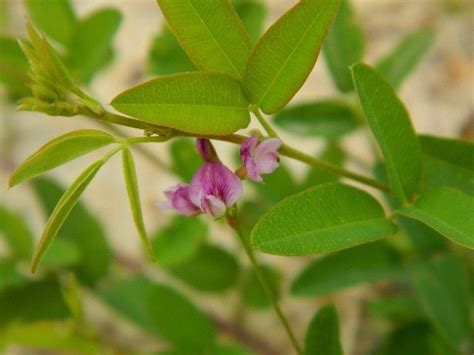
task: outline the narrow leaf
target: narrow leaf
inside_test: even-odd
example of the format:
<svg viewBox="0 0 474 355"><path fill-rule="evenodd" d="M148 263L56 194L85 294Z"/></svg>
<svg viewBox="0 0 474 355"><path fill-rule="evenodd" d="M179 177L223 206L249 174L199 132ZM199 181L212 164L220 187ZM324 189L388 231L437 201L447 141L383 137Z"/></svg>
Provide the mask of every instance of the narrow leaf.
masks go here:
<svg viewBox="0 0 474 355"><path fill-rule="evenodd" d="M25 0L25 5L29 16L35 25L53 39L65 45L68 44L77 22L75 13L69 0L48 0L46 5L45 0Z"/></svg>
<svg viewBox="0 0 474 355"><path fill-rule="evenodd" d="M312 319L308 328L305 338L305 348L304 355L317 355L321 354L330 355L343 355L342 344L341 346L339 327L339 321L336 309L334 305L327 305L320 309Z"/></svg>
<svg viewBox="0 0 474 355"><path fill-rule="evenodd" d="M338 89L343 92L348 92L353 90L353 84L349 67L354 64L362 60L365 48L365 41L364 34L361 27L358 23L349 0L341 0L341 4L337 16L324 44L323 51L329 70Z"/></svg>
<svg viewBox="0 0 474 355"><path fill-rule="evenodd" d="M251 103L258 105L266 114L275 113L288 103L304 83L315 64L324 39L335 16L339 4L339 0L302 0L276 22L270 28L256 44L250 56L244 77L244 89Z"/></svg>
<svg viewBox="0 0 474 355"><path fill-rule="evenodd" d="M459 244L474 250L474 220L473 216L474 208L474 197L450 188L443 187L424 192L414 205L399 210L398 213L402 215L419 221L427 225L446 237Z"/></svg>
<svg viewBox="0 0 474 355"><path fill-rule="evenodd" d="M268 211L259 221L252 231L252 244L258 249L267 253L281 255L305 255L335 251L374 241L387 236L395 232L395 226L385 218L384 211L378 202L371 196L365 192L350 186L337 183L328 183L311 188L283 200Z"/></svg>
<svg viewBox="0 0 474 355"><path fill-rule="evenodd" d="M334 293L345 288L361 283L375 282L382 279L390 277L399 276L401 272L401 266L400 257L397 252L384 241L381 241L356 247L316 259L304 268L292 283L291 290L292 294L305 297L315 297Z"/></svg>
<svg viewBox="0 0 474 355"><path fill-rule="evenodd" d="M397 89L408 75L413 71L430 48L434 41L436 32L432 29L424 29L409 35L405 38L389 53L380 60L376 65L378 71L390 84L395 89Z"/></svg>
<svg viewBox="0 0 474 355"><path fill-rule="evenodd" d="M135 165L132 154L128 148L124 146L122 150L123 172L127 189L132 214L136 228L144 247L152 261L155 261L155 258L152 246L148 238L143 219L139 194Z"/></svg>
<svg viewBox="0 0 474 355"><path fill-rule="evenodd" d="M327 99L318 101L304 103L284 109L275 116L274 121L276 124L296 134L306 136L316 136L331 139L336 139L352 131L358 126L359 120L355 111L350 105L341 100L333 99Z"/></svg>
<svg viewBox="0 0 474 355"><path fill-rule="evenodd" d="M421 161L421 146L412 126L408 112L389 84L370 66L363 64L356 64L352 69L354 84L362 106L371 129L381 149L384 156L386 168L393 193L399 204L403 204L412 197L414 193L418 191L422 172Z"/></svg>
<svg viewBox="0 0 474 355"><path fill-rule="evenodd" d="M54 139L43 146L37 151L17 167L10 177L9 182L9 186L11 187L37 176L43 173L77 158L90 152L110 144L114 142L114 137L104 132L95 130L79 130L61 136Z"/></svg>
<svg viewBox="0 0 474 355"><path fill-rule="evenodd" d="M66 191L59 201L51 215L44 230L41 238L35 249L31 265L31 270L34 274L44 254L56 235L81 195L88 185L105 162L105 160L101 159L91 165L82 173Z"/></svg>
<svg viewBox="0 0 474 355"><path fill-rule="evenodd" d="M243 94L239 83L227 76L222 74L196 72L172 75L152 80L128 90L114 98L111 105L120 112L136 117L148 122L196 134L221 135L232 133L239 129L247 127L250 119L248 109L248 103Z"/></svg>
<svg viewBox="0 0 474 355"><path fill-rule="evenodd" d="M241 78L250 49L250 41L240 19L228 0L203 1L197 0L157 0L160 7L168 23L185 51L197 67L202 70L228 74L237 79Z"/></svg>
<svg viewBox="0 0 474 355"><path fill-rule="evenodd" d="M116 9L101 9L80 22L76 27L70 42L68 56L66 61L73 75L81 82L87 83L91 80L95 73L108 63L111 55L112 47L112 40L119 27L121 20L121 15Z"/></svg>

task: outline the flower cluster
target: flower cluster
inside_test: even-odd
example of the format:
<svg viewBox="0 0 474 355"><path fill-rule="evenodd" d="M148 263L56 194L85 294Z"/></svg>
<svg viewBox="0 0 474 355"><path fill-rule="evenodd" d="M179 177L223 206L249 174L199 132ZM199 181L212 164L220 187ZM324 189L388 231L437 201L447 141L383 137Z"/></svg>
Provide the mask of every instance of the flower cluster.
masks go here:
<svg viewBox="0 0 474 355"><path fill-rule="evenodd" d="M190 184L181 183L164 191L167 201L161 202L160 207L174 210L181 214L189 216L206 213L216 218L222 217L228 208L233 206L242 197L243 189L241 179L220 161L212 144L208 139L197 139L196 148L204 163L195 174ZM252 136L242 143L240 154L243 164L239 171L242 178L246 176L252 180L262 182L261 174L267 174L273 172L278 166L278 151L282 142L277 138L272 138L260 142L256 136Z"/></svg>

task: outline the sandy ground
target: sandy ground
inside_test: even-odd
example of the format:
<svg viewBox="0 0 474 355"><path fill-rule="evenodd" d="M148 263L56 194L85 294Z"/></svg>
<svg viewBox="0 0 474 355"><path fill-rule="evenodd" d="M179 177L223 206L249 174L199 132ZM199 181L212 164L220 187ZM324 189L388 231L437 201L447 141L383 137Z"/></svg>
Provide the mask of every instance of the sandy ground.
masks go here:
<svg viewBox="0 0 474 355"><path fill-rule="evenodd" d="M372 63L405 35L426 24L435 26L438 30L436 42L429 54L400 90L400 95L411 113L417 132L454 137L458 136L474 113L474 15L472 8L453 13L443 11L448 0L353 0L354 4L368 39L366 62ZM92 92L106 104L115 94L136 83L137 73L143 72L152 36L157 32L163 19L153 0L75 0L78 14L85 14L96 8L108 5L118 7L125 16L116 40L117 55L114 63L93 82ZM132 259L141 259L141 248L133 227L121 178L111 178L121 175L120 161L116 158L100 172L83 197L91 209L107 222L106 228L114 249ZM15 112L13 106L1 105L0 110L1 119L0 140L1 155L17 163L48 140L73 129L96 126L88 120L79 118L57 119L34 113ZM146 223L151 231L166 222L171 216L160 212L153 206L162 198L161 191L177 181L170 174L159 170L137 155L137 163ZM353 340L360 335L356 333L361 318L357 307L363 295L367 297L367 289L360 287L343 293L338 304L343 326L344 344L347 354L360 354L362 346ZM22 186L6 191L7 174L3 170L0 174L0 201L28 216L33 227L39 233L44 221L27 188ZM334 94L335 90L329 78L323 57L319 62L302 89L295 97L295 102ZM279 327L272 315L258 314L248 318L249 325L266 339L283 339L274 341L285 343L285 338L281 336ZM302 334L309 315L308 308L314 309L314 302L297 302L289 299L286 304L293 319L302 319L296 332ZM65 183L70 183L93 159L89 158L73 162L52 173ZM343 143L361 159L369 162L367 138L362 134L352 134ZM9 30L12 33L22 33L24 13L20 1L12 0L14 12ZM267 0L270 11L269 24L295 2L286 0ZM321 142L284 135L284 139L306 151L313 152L321 147ZM301 266L301 260L268 257L290 276ZM213 226L213 238L221 244L232 245L231 237L218 226ZM228 313L225 301L203 298L204 307ZM166 147L156 147L152 149L162 160L167 161ZM291 164L296 177L300 177L305 168L297 164ZM104 317L94 312L95 318L102 322ZM223 143L218 148L229 150ZM134 333L125 332L127 337Z"/></svg>

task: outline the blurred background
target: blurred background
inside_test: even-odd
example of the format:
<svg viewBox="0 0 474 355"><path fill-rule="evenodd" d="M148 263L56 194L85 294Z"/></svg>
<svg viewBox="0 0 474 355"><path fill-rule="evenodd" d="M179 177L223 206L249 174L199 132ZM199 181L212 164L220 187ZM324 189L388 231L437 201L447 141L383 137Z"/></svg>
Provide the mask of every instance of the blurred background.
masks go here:
<svg viewBox="0 0 474 355"><path fill-rule="evenodd" d="M366 38L365 62L373 64L392 50L406 36L422 28L434 28L436 33L433 43L420 63L400 86L399 94L408 109L417 132L473 140L474 133L474 6L470 0L351 0L355 14ZM106 244L104 253L114 260L111 273L117 275L142 273L157 281L165 281L188 295L207 313L212 314L221 339L237 339L256 353L273 353L291 354L286 339L274 315L265 307L258 307L258 297L253 311L235 311L242 299L235 289L214 293L192 285L200 282L182 270L169 272L149 264L143 252L130 215L119 159L115 158L98 175L82 196L86 218L78 212L76 223L88 223L88 215L94 216ZM114 9L122 15L116 31L112 31L105 64L78 74L90 95L106 105L118 93L147 79L183 68L193 69L191 63L184 62L169 32L164 29L162 16L154 0L72 0L75 16L79 22L104 9ZM0 206L11 213L15 213L25 225L35 239L39 237L46 220L44 205L48 205L47 197L58 193L59 186L67 186L99 153L72 162L49 173L47 180L6 189L8 177L14 167L43 144L56 136L81 128L104 128L89 119L78 117L67 118L51 117L38 113L16 111L16 101L25 92L0 83ZM196 226L177 224L173 213L157 209L156 204L164 198L162 190L186 177L183 166L200 164L197 156L186 156L191 150L189 141L147 147L154 157L148 158L139 153L135 154L145 222L150 233L160 240L160 230L176 237L197 230L207 235L208 243L227 252L242 253L234 237L222 223L211 223L204 216ZM369 354L385 325L369 320L365 306L369 297L384 288L383 281L378 287L359 285L317 298L284 297L284 306L297 334L303 334L314 309L329 301L336 301L341 321L343 345L347 354ZM127 353L167 349L165 345L115 310L114 292L106 286L102 293L107 303L87 288L80 293L87 321L97 333L107 338L106 350ZM74 283L63 270L82 268L76 263L95 262L95 254L84 257L87 247L78 250L70 243L62 243L51 257L43 272L60 273L60 283L73 290ZM25 21L32 18L24 2L19 0L1 0L0 38L26 37ZM325 64L325 58L322 54L311 75L292 103L339 95ZM367 133L357 130L343 137L342 146L353 155L346 163L347 167L362 173L374 163ZM285 293L291 281L308 259L275 257L259 255L277 276L280 292ZM260 16L263 30L296 2L287 0L261 0ZM326 148L323 140L311 137L301 137L281 129L283 139L304 151L318 155ZM297 163L285 161L285 171L276 178L282 186L303 184L307 176L307 168ZM67 54L60 40L52 41L61 54L77 57L66 62L74 69L80 70L81 50ZM236 147L221 143L216 143L229 165L236 167ZM250 201L256 193L263 194L270 203L277 199L275 190L262 191L250 184L245 191ZM20 354L45 353L18 344L7 347L6 354ZM0 237L0 257L11 254L11 245ZM0 296L0 322L7 306L8 298ZM208 264L202 267L212 273L214 254L208 250ZM72 223L68 227L79 239L84 230ZM27 261L16 266L21 274L27 270ZM123 130L123 134L140 135L139 131ZM6 42L0 42L0 52L6 51ZM0 261L0 292L2 289L2 265ZM0 233L12 232L4 226ZM40 297L49 298L48 294L39 292ZM48 0L44 0L41 6L48 7ZM245 257L238 264L246 265ZM14 308L24 305L10 303ZM253 122L250 128L259 128ZM63 349L58 353L70 353Z"/></svg>

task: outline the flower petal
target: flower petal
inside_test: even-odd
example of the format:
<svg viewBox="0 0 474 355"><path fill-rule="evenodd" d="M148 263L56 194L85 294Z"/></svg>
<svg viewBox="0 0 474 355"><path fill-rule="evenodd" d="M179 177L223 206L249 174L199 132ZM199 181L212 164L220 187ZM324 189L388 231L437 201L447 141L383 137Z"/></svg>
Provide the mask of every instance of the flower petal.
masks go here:
<svg viewBox="0 0 474 355"><path fill-rule="evenodd" d="M209 196L204 199L202 206L203 210L207 213L216 218L222 217L225 213L226 209L226 204L225 206L224 202L213 196Z"/></svg>

